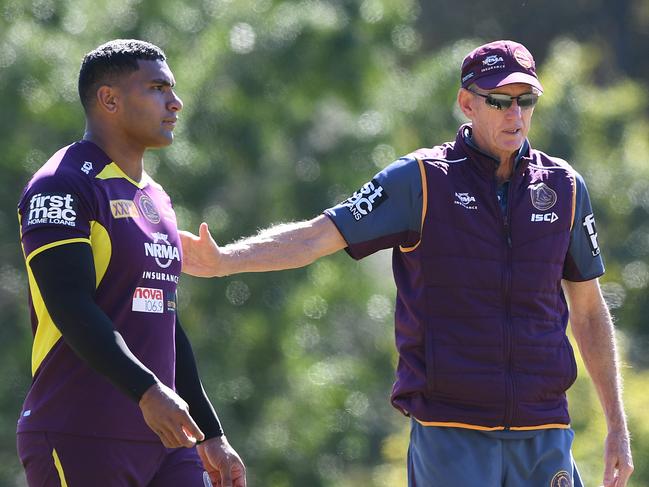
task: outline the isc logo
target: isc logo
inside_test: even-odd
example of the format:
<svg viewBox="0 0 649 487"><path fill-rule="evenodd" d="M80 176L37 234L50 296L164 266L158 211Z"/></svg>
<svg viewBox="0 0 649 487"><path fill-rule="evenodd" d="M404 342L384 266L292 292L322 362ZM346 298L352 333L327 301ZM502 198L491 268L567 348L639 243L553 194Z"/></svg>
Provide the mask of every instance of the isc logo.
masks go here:
<svg viewBox="0 0 649 487"><path fill-rule="evenodd" d="M553 213L535 214L531 214L531 221L534 222L548 222L553 223L558 220L558 217L556 213L552 212Z"/></svg>

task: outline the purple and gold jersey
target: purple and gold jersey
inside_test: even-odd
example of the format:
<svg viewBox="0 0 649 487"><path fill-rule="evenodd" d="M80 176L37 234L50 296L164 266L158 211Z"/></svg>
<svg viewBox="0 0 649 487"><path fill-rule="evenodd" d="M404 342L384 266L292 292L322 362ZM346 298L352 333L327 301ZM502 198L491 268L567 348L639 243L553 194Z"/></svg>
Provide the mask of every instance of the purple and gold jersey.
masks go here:
<svg viewBox="0 0 649 487"><path fill-rule="evenodd" d="M112 322L134 355L166 385L174 389L176 288L181 269L181 252L175 215L169 195L145 173L140 183L129 178L104 152L91 142L81 141L59 150L34 176L24 190L18 209L22 243L29 279L31 318L34 337L31 360L33 380L18 422L18 431L52 431L91 436L158 441L157 436L147 427L137 404L79 358L68 346L53 322L29 267L30 260L39 253L56 246L79 242L89 244L92 250L96 277L95 301Z"/></svg>

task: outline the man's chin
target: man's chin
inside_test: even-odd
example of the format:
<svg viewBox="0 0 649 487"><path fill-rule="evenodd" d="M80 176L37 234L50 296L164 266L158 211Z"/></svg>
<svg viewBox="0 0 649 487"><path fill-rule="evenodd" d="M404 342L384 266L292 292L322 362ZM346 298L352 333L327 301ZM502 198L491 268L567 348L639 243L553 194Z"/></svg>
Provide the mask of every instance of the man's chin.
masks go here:
<svg viewBox="0 0 649 487"><path fill-rule="evenodd" d="M164 134L156 140L152 141L150 145L147 146L150 148L163 148L168 146L172 144L174 140L174 136L171 132L167 134Z"/></svg>

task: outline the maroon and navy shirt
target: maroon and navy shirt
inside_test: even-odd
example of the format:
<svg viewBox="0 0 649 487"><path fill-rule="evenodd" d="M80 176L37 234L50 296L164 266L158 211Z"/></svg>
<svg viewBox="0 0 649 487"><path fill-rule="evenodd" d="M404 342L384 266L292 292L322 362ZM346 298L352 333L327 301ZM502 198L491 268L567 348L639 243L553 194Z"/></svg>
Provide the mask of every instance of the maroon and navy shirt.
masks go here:
<svg viewBox="0 0 649 487"><path fill-rule="evenodd" d="M174 388L175 366L176 287L181 271L181 251L175 214L167 193L144 172L141 182L132 181L99 147L88 141L81 141L61 149L37 171L24 190L18 208L22 243L29 279L31 320L34 337L31 362L33 379L18 422L18 431L54 431L74 434L137 440L159 440L145 423L138 405L80 359L65 342L50 315L29 267L30 260L39 253L56 246L79 242L91 245L96 273L96 303L111 320L134 355L168 387Z"/></svg>
<svg viewBox="0 0 649 487"><path fill-rule="evenodd" d="M435 149L452 155L443 158L426 158L426 165L420 159L421 155L413 154L398 160L379 173L348 199L324 212L335 223L348 244L347 251L356 260L384 248L394 248L394 275L398 286L396 325L397 325L397 346L401 356L393 398L394 407L434 425L464 425L478 427L510 428L511 418L505 413L501 427L492 425L494 418L439 419L442 416L451 418L462 416L460 408L468 406L452 395L453 387L435 388L435 379L447 380L447 369L456 372L466 365L475 375L486 372L475 361L468 365L447 358L455 356L447 351L464 341L457 337L460 329L483 333L485 329L471 330L472 322L481 321L484 316L496 316L498 323L506 325L486 332L494 340L501 331L503 336L512 336L512 295L516 295L517 313L527 314L526 303L531 305L533 319L544 319L546 298L556 292L557 310L552 311L552 321L560 332L564 316L558 317L562 307L557 304L564 298L560 295L558 280L551 293L532 284L531 287L517 288L515 294L504 286L502 303L497 298L492 307L490 300L484 297L495 292L492 288L502 282L508 286L515 274L518 285L530 266L516 246L516 272L512 275L512 252L508 250L502 254L499 244L495 245L494 234L500 239L500 228L487 231L479 225L491 225L493 221L505 221L505 230L511 208L508 208L507 192L494 187L497 199L496 213L503 212L502 220L492 216L482 224L475 218L470 231L463 227L458 231L450 224L424 225L428 210L436 209L436 222L443 220L439 213L447 210L449 215L454 208L461 208L469 215L485 204L492 207L494 202L479 200L489 195L484 190L490 182L482 182L478 189L469 186L478 168L482 169L481 178L488 173L483 169L496 166L496 162L484 154L478 154L474 146L472 156L481 158L482 163L475 162L475 171L468 172L469 157L466 151L470 147L470 128L461 129L454 150L452 144L446 144ZM566 164L557 162L569 179L562 180L560 199L563 203L555 208L557 193L543 183L532 184L523 189L523 198L529 193L529 206L533 208L529 215L517 211L517 239L522 229L542 229L566 241L559 254L548 248L547 262L542 258L538 261L549 268L551 264L558 267L552 276L570 281L586 281L600 276L604 272L597 236L597 233L587 189L581 177ZM473 274L485 261L484 268L490 272L486 291L480 288L480 300L472 294L467 299L475 307L487 301L489 310L471 308L477 314L464 317L453 310L462 325L444 329L444 311L436 308L433 314L429 308L428 292L438 293L435 288L446 289L445 280L441 283L433 277L450 273L462 284L478 277ZM524 366L515 376L501 374L501 370L509 371L514 363L513 352L502 365L499 352L504 342L490 343L488 348L481 342L469 350L481 349L487 356L487 367L496 362L494 381L519 380L535 363L526 359L518 348L515 355L516 364ZM446 186L439 193L430 181L439 181L434 178L425 178L424 173L428 166L449 175L453 166L456 185ZM516 163L526 157L526 176L532 183L545 177L544 167L529 162L529 144L522 146ZM456 248L470 247L481 242L481 253L464 255L462 250L437 255L436 245L452 246L455 238L461 235ZM505 266L509 277L500 279L500 273L492 271L501 255L510 255ZM519 422L532 421L521 425L525 430L529 426L557 424L557 421L536 422L545 418L516 418L515 428ZM569 345L561 343L558 350L541 341L539 347L547 346L550 353L561 352L563 357L571 357ZM524 341L527 329L516 329L517 341ZM503 401L492 393L485 394L495 405ZM513 401L514 393L506 396L512 409L521 405ZM472 288L463 284L448 285L455 290ZM441 400L449 409L431 409ZM457 341L445 349L449 336ZM434 232L455 231L452 237ZM432 362L430 351L437 350L438 356ZM488 233L491 238L488 245L481 237ZM545 301L536 298L534 293L544 293ZM435 341L432 338L431 327L436 327ZM520 188L517 186L518 205L521 201ZM502 323L500 321L501 311L507 312ZM533 250L543 257L543 248ZM569 181L570 193L566 194L566 181ZM498 416L493 407L486 412ZM507 234L511 248L511 231ZM572 221L566 222L566 211ZM456 145L465 145L465 152ZM418 253L419 257L404 258ZM560 225L552 226L559 219ZM565 229L565 236L558 234ZM437 322L429 316L437 316ZM529 298L522 295L533 293ZM437 261L430 261L434 255Z"/></svg>
<svg viewBox="0 0 649 487"><path fill-rule="evenodd" d="M355 259L359 259L383 249L392 248L410 248L420 241L423 209L423 192L421 175L418 163L413 156L404 156L391 164L377 174L346 200L328 209L324 212L335 224L348 245L347 252ZM585 281L601 276L605 271L597 239L597 232L588 190L582 177L575 171L576 189L574 223L571 231L570 244L564 271L564 279L572 281ZM470 194L458 193L454 196L458 205L471 206ZM498 198L504 213L506 209L506 189L498 188ZM519 154L524 153L527 146L526 141Z"/></svg>

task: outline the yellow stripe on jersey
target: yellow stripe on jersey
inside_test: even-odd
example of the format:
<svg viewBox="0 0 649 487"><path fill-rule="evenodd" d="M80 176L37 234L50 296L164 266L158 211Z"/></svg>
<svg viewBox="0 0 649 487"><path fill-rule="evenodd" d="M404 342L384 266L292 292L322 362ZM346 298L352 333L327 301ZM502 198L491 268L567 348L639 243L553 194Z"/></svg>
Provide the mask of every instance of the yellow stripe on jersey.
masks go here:
<svg viewBox="0 0 649 487"><path fill-rule="evenodd" d="M32 300L32 304L37 321L37 325L32 348L32 355L31 359L32 371L32 376L34 376L38 368L46 356L58 341L61 337L61 333L55 325L45 305L39 288L32 273L29 263L35 256L48 249L67 244L73 243L84 242L90 244L90 240L82 238L74 238L50 243L33 251L26 259L26 263L30 292Z"/></svg>
<svg viewBox="0 0 649 487"><path fill-rule="evenodd" d="M109 234L105 227L98 222L94 221L90 221L90 240L92 248L95 268L96 280L96 287L98 287L106 273L112 254L112 247Z"/></svg>
<svg viewBox="0 0 649 487"><path fill-rule="evenodd" d="M424 426L449 427L460 428L481 431L505 431L505 426L487 427L465 423L451 422L435 422L423 421L416 419L417 422ZM543 424L545 425L540 425L524 427L510 427L509 430L516 431L524 431L548 429L555 428L566 429L571 426L567 424Z"/></svg>
<svg viewBox="0 0 649 487"><path fill-rule="evenodd" d="M29 265L30 260L36 255L43 251L60 245L78 242L86 242L91 245L95 270L95 278L96 288L100 284L108 268L112 252L110 238L106 229L99 223L95 221L90 221L90 239L78 238L59 241L48 244L33 251L26 259L30 291L35 314L37 319L37 326L32 349L32 375L34 375L45 358L61 337L61 333L54 323L46 307Z"/></svg>
<svg viewBox="0 0 649 487"><path fill-rule="evenodd" d="M53 461L54 459L54 464L59 476L61 487L68 487L68 486L63 469L62 465L59 458L58 454L54 448L52 451Z"/></svg>
<svg viewBox="0 0 649 487"><path fill-rule="evenodd" d="M423 228L427 210L427 181L425 169L423 161L418 157L416 157L419 167L421 176L422 188L422 210L420 230L420 237L418 242L414 246L408 247L400 246L401 252L410 252L416 249L419 245L423 236Z"/></svg>
<svg viewBox="0 0 649 487"><path fill-rule="evenodd" d="M149 178L144 176L139 183L132 179L125 173L122 170L115 162L111 162L111 163L105 166L100 173L95 176L95 178L104 180L107 179L122 178L127 180L140 189L146 187L149 182Z"/></svg>

